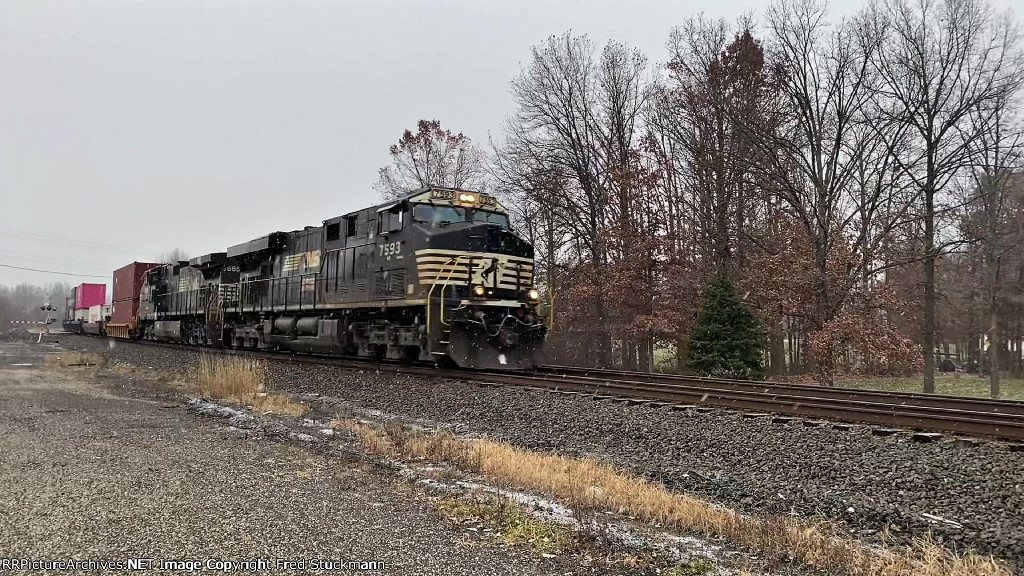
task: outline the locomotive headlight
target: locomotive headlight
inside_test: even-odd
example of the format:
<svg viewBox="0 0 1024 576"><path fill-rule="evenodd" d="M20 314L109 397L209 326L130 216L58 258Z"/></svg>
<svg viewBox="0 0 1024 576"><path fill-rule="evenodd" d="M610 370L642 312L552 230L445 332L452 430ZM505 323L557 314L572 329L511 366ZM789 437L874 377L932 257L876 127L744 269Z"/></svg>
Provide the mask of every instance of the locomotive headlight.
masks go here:
<svg viewBox="0 0 1024 576"><path fill-rule="evenodd" d="M473 291L476 296L484 296L485 292L485 290L484 286L480 285L476 285L473 287Z"/></svg>
<svg viewBox="0 0 1024 576"><path fill-rule="evenodd" d="M533 288L528 291L528 296L531 301L539 301L540 295L539 291L537 289Z"/></svg>
<svg viewBox="0 0 1024 576"><path fill-rule="evenodd" d="M468 194L464 193L459 195L459 201L467 203L476 203L476 196L473 194Z"/></svg>

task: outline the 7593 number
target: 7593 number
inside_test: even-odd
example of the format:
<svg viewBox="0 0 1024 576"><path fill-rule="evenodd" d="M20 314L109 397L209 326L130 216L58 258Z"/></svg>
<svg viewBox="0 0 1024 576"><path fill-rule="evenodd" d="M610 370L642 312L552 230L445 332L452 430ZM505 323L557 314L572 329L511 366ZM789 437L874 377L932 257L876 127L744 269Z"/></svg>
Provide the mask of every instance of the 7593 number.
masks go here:
<svg viewBox="0 0 1024 576"><path fill-rule="evenodd" d="M380 245L380 256L389 258L393 255L401 254L401 242L392 242L390 243L385 243Z"/></svg>

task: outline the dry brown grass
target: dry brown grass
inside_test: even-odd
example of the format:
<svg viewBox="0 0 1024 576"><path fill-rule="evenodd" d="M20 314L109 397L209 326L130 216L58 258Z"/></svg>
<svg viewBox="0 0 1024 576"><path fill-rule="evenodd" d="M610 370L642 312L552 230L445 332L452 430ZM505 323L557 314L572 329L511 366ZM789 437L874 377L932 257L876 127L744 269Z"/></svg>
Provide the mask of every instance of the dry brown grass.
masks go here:
<svg viewBox="0 0 1024 576"><path fill-rule="evenodd" d="M202 354L196 380L191 387L192 391L208 398L214 398L247 406L251 406L254 410L298 417L307 413L309 407L291 400L287 394L266 391L267 371L264 361L234 356L214 356Z"/></svg>
<svg viewBox="0 0 1024 576"><path fill-rule="evenodd" d="M45 365L52 367L58 367L62 368L73 367L98 367L103 365L104 359L101 355L93 353L71 352L49 353L45 359Z"/></svg>
<svg viewBox="0 0 1024 576"><path fill-rule="evenodd" d="M760 518L748 516L694 497L669 492L661 485L591 460L575 460L556 455L526 451L501 442L460 439L449 433L414 434L394 423L381 428L347 420L336 420L331 426L354 431L367 452L395 457L416 458L452 464L462 469L496 478L523 489L549 494L574 506L606 509L646 521L701 534L725 537L737 545L766 554L790 558L816 568L856 576L1012 576L1011 571L995 559L972 554L958 556L933 543L922 541L913 549L869 548L829 524L790 518Z"/></svg>

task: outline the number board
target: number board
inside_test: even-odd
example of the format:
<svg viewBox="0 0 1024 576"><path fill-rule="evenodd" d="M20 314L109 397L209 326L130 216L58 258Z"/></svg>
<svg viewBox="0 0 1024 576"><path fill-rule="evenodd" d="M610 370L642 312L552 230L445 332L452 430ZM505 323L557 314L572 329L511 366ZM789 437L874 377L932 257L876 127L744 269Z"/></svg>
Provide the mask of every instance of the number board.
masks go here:
<svg viewBox="0 0 1024 576"><path fill-rule="evenodd" d="M431 191L431 199L456 201L458 192L454 190L441 190L435 189ZM477 197L477 204L485 206L496 206L497 202L496 198L487 194L473 192L472 194Z"/></svg>
<svg viewBox="0 0 1024 576"><path fill-rule="evenodd" d="M454 201L456 197L456 192L453 190L439 190L435 189L431 191L431 198L434 199L450 200Z"/></svg>

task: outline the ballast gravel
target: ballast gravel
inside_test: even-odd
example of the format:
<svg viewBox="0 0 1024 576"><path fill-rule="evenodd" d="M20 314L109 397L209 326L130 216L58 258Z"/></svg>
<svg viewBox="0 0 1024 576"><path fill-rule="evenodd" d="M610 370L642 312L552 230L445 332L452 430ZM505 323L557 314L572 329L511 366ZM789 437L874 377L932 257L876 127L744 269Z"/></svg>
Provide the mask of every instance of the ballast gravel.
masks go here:
<svg viewBox="0 0 1024 576"><path fill-rule="evenodd" d="M349 466L297 442L254 440L233 427L194 416L205 408L193 405L192 413L181 409L181 399L131 391L74 370L41 370L39 356L0 364L0 546L4 559L104 561L126 562L133 558L155 558L148 573L268 573L281 574L354 573L350 570L311 570L309 560L383 562L385 569L366 573L464 575L563 574L551 561L523 552L487 543L465 544L463 534L446 523L412 485L362 467L355 457ZM272 570L223 572L224 566L206 562L249 561L265 559ZM276 565L277 559L307 563L302 570ZM176 562L199 562L202 568L183 570L186 564L160 564L160 559ZM16 572L0 569L0 573L43 574L43 570L30 568ZM98 573L94 570L63 570L59 573ZM220 420L240 416L218 413ZM107 569L99 573L124 573Z"/></svg>
<svg viewBox="0 0 1024 576"><path fill-rule="evenodd" d="M281 361L269 363L271 382L276 389L330 396L343 405L374 410L401 417L428 420L455 426L458 430L503 439L523 447L598 458L664 483L669 488L699 495L749 513L792 514L837 520L864 540L876 541L884 531L890 541L906 542L929 533L958 552L970 549L1002 558L1024 570L1024 453L1000 442L958 443L948 438L933 443L913 443L908 433L876 437L868 427L794 421L785 424L725 411L684 411L513 387L485 386L461 381L379 372L370 367L362 371ZM112 360L176 373L196 367L198 354L190 349L171 349L73 336L67 344L104 353Z"/></svg>

